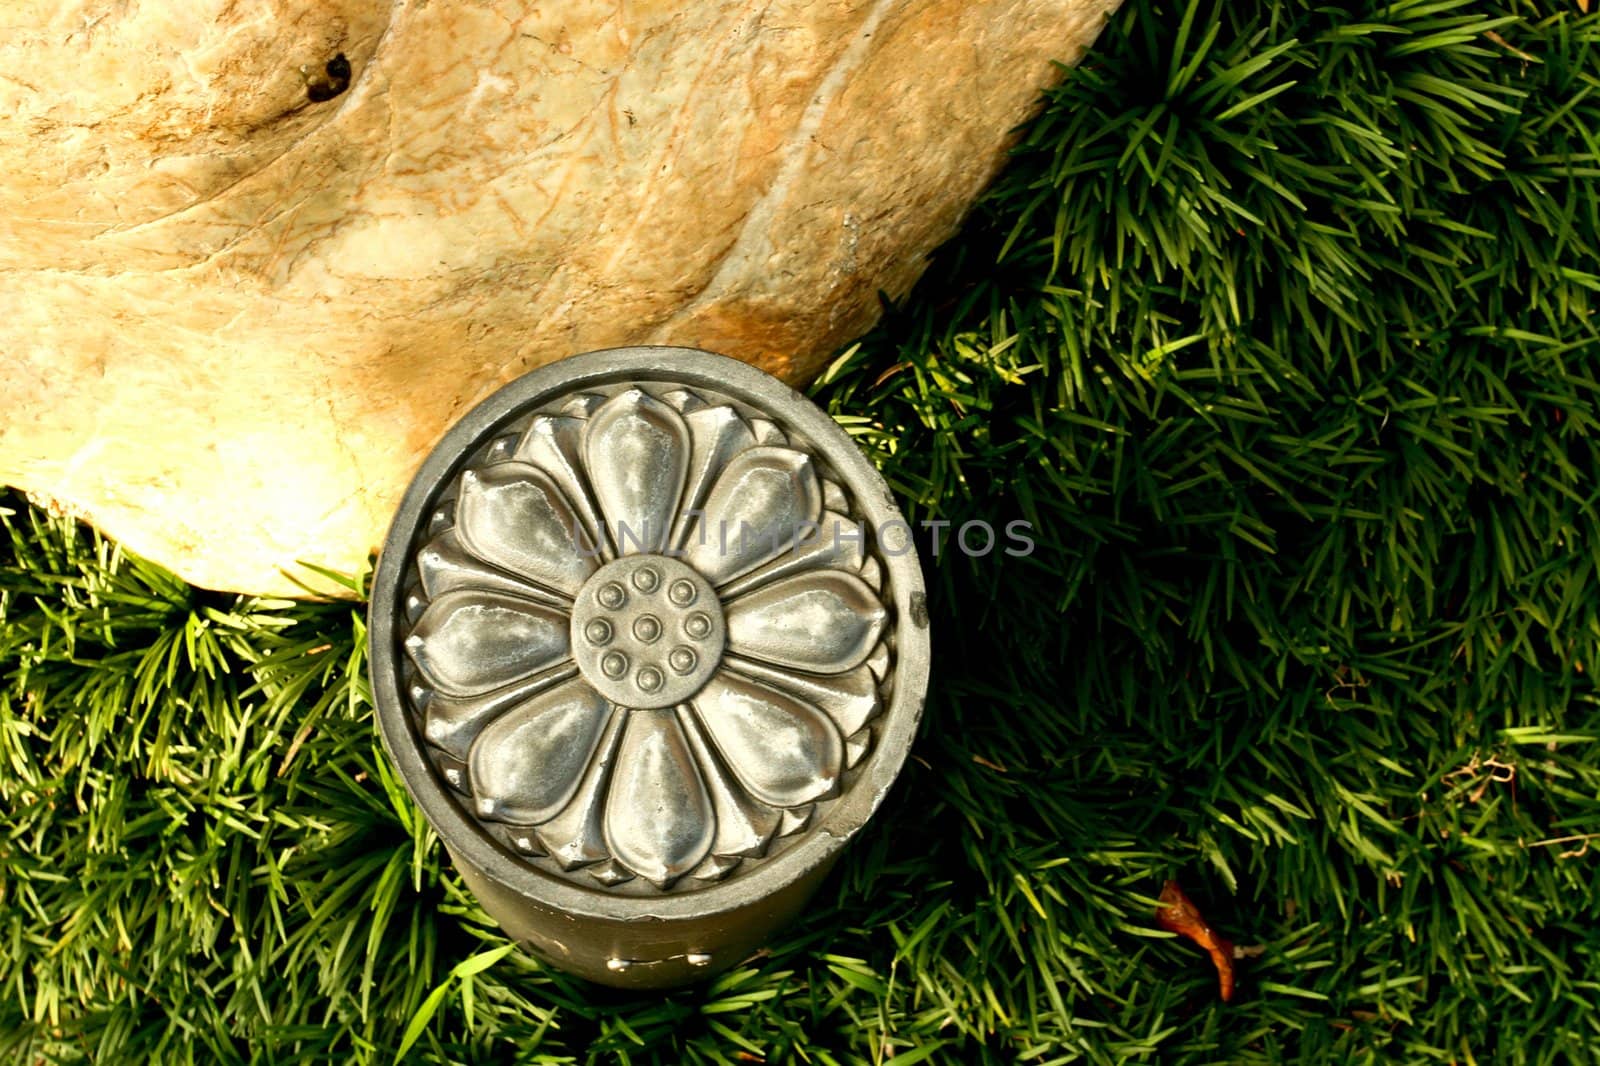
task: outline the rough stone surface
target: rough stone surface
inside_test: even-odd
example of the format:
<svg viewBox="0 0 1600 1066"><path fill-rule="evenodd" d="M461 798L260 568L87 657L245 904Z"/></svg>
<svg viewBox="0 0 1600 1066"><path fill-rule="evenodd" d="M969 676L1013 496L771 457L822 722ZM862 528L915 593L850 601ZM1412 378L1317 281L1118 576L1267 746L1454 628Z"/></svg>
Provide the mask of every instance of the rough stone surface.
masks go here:
<svg viewBox="0 0 1600 1066"><path fill-rule="evenodd" d="M1049 82L1094 39L1117 0L914 0L765 2L310 0L6 0L0 17L0 443L0 479L57 502L200 586L293 595L299 560L353 573L378 543L416 464L457 415L515 375L576 351L641 342L723 350L798 382L876 317L879 291L902 295L1002 161L1011 136Z"/></svg>

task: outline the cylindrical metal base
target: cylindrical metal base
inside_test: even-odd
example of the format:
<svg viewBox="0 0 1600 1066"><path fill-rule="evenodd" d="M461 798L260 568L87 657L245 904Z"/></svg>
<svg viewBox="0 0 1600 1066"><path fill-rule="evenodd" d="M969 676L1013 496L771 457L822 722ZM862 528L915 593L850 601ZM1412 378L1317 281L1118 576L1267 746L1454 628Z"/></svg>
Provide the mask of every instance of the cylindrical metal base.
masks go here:
<svg viewBox="0 0 1600 1066"><path fill-rule="evenodd" d="M453 852L451 856L466 885L503 929L537 956L563 970L604 985L627 989L668 988L694 983L732 967L750 957L776 930L794 921L831 869L836 859L832 857L806 875L771 894L721 912L670 920L645 915L626 919L583 917L549 907L500 883Z"/></svg>
<svg viewBox="0 0 1600 1066"><path fill-rule="evenodd" d="M373 696L384 744L405 785L440 836L468 887L509 934L560 969L618 988L684 985L737 965L803 909L847 842L877 809L905 759L923 706L929 663L926 599L910 531L880 476L831 417L778 380L744 364L692 349L638 348L576 356L515 381L466 415L427 458L400 507L374 576L369 628Z"/></svg>

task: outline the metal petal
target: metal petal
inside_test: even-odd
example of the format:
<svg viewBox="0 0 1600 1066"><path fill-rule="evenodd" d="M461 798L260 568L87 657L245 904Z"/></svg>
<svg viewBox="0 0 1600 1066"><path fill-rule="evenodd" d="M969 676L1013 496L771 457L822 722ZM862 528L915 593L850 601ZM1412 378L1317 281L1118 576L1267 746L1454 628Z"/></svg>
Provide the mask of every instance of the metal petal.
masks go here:
<svg viewBox="0 0 1600 1066"><path fill-rule="evenodd" d="M784 810L778 829L778 835L782 837L789 836L805 828L810 822L815 810L815 805L808 805L803 807Z"/></svg>
<svg viewBox="0 0 1600 1066"><path fill-rule="evenodd" d="M822 490L825 509L846 513L849 509L848 499L841 485L832 479L824 478L822 482Z"/></svg>
<svg viewBox="0 0 1600 1066"><path fill-rule="evenodd" d="M407 652L431 684L448 696L474 696L509 685L556 664L569 654L569 622L564 613L545 604L486 590L458 590L443 595L431 603L405 642Z"/></svg>
<svg viewBox="0 0 1600 1066"><path fill-rule="evenodd" d="M693 714L688 714L680 719L706 783L715 810L716 834L711 850L712 855L721 857L758 855L764 852L779 823L779 811L748 796L730 781L719 757Z"/></svg>
<svg viewBox="0 0 1600 1066"><path fill-rule="evenodd" d="M674 709L630 710L606 802L605 835L613 855L632 871L663 887L689 871L709 853L715 830L713 809Z"/></svg>
<svg viewBox="0 0 1600 1066"><path fill-rule="evenodd" d="M772 668L756 661L731 656L724 661L728 668L752 679L781 689L819 708L831 717L843 736L851 736L876 715L881 705L878 684L866 664L835 675L819 675Z"/></svg>
<svg viewBox="0 0 1600 1066"><path fill-rule="evenodd" d="M865 531L862 524L841 513L826 510L819 521L802 529L793 546L774 559L726 585L720 591L724 599L731 599L780 578L805 571L827 569L859 570L863 563Z"/></svg>
<svg viewBox="0 0 1600 1066"><path fill-rule="evenodd" d="M821 494L813 464L809 455L783 447L755 447L741 453L728 464L713 486L698 520L686 539L686 560L715 585L722 585L782 553L816 521L821 511Z"/></svg>
<svg viewBox="0 0 1600 1066"><path fill-rule="evenodd" d="M463 763L468 759L472 743L482 728L508 709L527 700L535 694L569 677L576 672L576 664L567 661L521 682L477 696L454 697L435 692L427 699L424 714L424 735L427 741Z"/></svg>
<svg viewBox="0 0 1600 1066"><path fill-rule="evenodd" d="M584 432L583 449L589 480L618 554L660 552L665 546L682 493L690 453L690 434L680 413L638 389L628 389L609 400L595 413Z"/></svg>
<svg viewBox="0 0 1600 1066"><path fill-rule="evenodd" d="M505 713L484 728L470 749L469 770L478 813L482 817L528 825L543 823L563 809L573 796L597 745L610 710L609 704L584 680L576 678L537 695Z"/></svg>
<svg viewBox="0 0 1600 1066"><path fill-rule="evenodd" d="M729 651L773 664L821 674L837 674L861 664L872 651L887 622L887 611L867 585L851 574L832 570L801 574L768 584L729 603L725 615Z"/></svg>
<svg viewBox="0 0 1600 1066"><path fill-rule="evenodd" d="M463 545L476 557L569 597L575 594L598 564L595 558L585 555L574 510L548 474L527 463L509 462L462 473L457 508L457 531Z"/></svg>
<svg viewBox="0 0 1600 1066"><path fill-rule="evenodd" d="M600 513L585 475L582 457L582 441L587 419L568 416L540 414L532 419L517 445L514 458L525 461L546 471L560 488L588 534L584 545L586 549L599 551L604 558L611 555Z"/></svg>
<svg viewBox="0 0 1600 1066"><path fill-rule="evenodd" d="M846 766L853 768L864 758L871 746L871 730L864 730L846 739Z"/></svg>
<svg viewBox="0 0 1600 1066"><path fill-rule="evenodd" d="M717 406L691 410L685 417L691 436L691 448L684 493L670 542L673 547L681 547L694 519L694 511L700 507L713 480L734 456L756 444L755 438L748 425L730 406Z"/></svg>
<svg viewBox="0 0 1600 1066"><path fill-rule="evenodd" d="M441 532L417 552L416 561L423 588L430 600L458 588L477 588L502 592L555 604L563 602L558 596L484 562L466 550L454 528Z"/></svg>
<svg viewBox="0 0 1600 1066"><path fill-rule="evenodd" d="M725 671L714 677L691 701L696 714L735 777L756 798L775 807L794 807L834 792L842 764L842 741L832 722L817 709L779 691Z"/></svg>
<svg viewBox="0 0 1600 1066"><path fill-rule="evenodd" d="M567 806L550 820L534 830L534 835L545 851L565 869L571 869L607 858L609 854L605 843L603 819L606 792L621 737L629 712L618 709L608 716L608 724L574 796Z"/></svg>
<svg viewBox="0 0 1600 1066"><path fill-rule="evenodd" d="M589 418L606 400L606 396L595 393L578 393L571 396L562 406L562 412L570 416L585 419Z"/></svg>
<svg viewBox="0 0 1600 1066"><path fill-rule="evenodd" d="M783 446L789 443L787 436L774 422L764 418L753 418L750 424L759 445L766 445Z"/></svg>
<svg viewBox="0 0 1600 1066"><path fill-rule="evenodd" d="M684 414L707 407L707 402L691 391L684 389L674 389L662 395L662 400Z"/></svg>

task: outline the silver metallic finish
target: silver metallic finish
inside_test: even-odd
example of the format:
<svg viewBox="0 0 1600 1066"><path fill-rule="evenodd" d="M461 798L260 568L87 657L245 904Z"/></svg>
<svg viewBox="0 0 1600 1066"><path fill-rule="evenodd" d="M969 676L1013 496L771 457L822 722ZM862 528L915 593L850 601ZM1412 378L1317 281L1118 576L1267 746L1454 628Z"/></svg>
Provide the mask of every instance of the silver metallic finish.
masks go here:
<svg viewBox="0 0 1600 1066"><path fill-rule="evenodd" d="M556 964L601 982L643 988L694 981L735 963L802 905L843 847L877 807L903 761L921 711L928 670L927 616L919 567L889 490L833 420L779 381L743 364L691 349L634 348L576 356L512 383L467 415L429 456L403 501L381 555L369 616L373 686L386 748L471 887L507 929Z"/></svg>
<svg viewBox="0 0 1600 1066"><path fill-rule="evenodd" d="M571 614L572 648L581 676L610 702L622 707L645 708L672 707L694 696L721 664L725 642L724 612L713 587L697 572L674 557L635 553L610 562L594 573L577 595Z"/></svg>

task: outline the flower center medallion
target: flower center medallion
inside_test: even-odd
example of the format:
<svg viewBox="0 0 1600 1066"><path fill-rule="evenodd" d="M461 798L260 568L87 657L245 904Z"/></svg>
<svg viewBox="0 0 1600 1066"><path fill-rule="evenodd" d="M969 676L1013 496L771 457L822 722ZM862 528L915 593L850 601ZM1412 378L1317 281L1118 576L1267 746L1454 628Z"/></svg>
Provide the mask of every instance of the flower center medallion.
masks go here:
<svg viewBox="0 0 1600 1066"><path fill-rule="evenodd" d="M698 693L720 664L726 639L723 612L711 584L684 563L662 555L645 554L624 557L607 564L591 575L576 596L571 618L571 645L581 674L604 698L621 707L660 708L675 705Z"/></svg>

